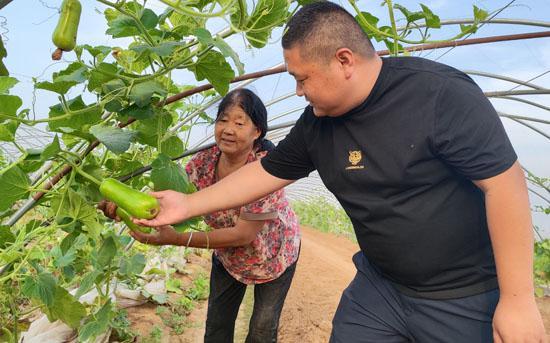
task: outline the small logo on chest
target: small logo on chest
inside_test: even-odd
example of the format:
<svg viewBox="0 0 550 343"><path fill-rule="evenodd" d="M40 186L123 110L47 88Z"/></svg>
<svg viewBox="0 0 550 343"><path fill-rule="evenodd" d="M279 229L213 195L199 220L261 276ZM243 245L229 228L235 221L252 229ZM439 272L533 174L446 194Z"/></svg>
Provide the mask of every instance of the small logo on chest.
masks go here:
<svg viewBox="0 0 550 343"><path fill-rule="evenodd" d="M346 167L346 170L360 169L364 169L364 165L363 164L359 164L363 158L362 156L362 152L360 151L349 151L349 158L350 165Z"/></svg>

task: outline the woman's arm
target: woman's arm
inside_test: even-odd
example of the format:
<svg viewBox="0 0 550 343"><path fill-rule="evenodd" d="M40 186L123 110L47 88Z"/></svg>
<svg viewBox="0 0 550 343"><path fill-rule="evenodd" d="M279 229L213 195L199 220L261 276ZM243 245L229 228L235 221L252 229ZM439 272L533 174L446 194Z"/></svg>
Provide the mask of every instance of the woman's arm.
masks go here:
<svg viewBox="0 0 550 343"><path fill-rule="evenodd" d="M178 233L170 226L164 226L156 228L157 232L152 234L145 234L140 232L132 231L129 233L133 238L143 243L154 245L173 245L186 246L200 248L224 248L245 246L252 242L265 223L265 220L244 220L239 218L235 226L227 228L219 229L209 232L194 232Z"/></svg>

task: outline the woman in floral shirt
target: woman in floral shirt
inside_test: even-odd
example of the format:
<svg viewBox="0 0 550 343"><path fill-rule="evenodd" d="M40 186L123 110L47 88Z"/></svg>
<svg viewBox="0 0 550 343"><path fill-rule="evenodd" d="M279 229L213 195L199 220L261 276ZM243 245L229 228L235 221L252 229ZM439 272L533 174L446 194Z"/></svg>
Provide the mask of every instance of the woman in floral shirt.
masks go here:
<svg viewBox="0 0 550 343"><path fill-rule="evenodd" d="M235 320L247 286L254 285L254 307L246 342L276 342L279 319L285 298L293 277L299 253L300 238L297 220L282 189L243 207L213 213L205 216L205 222L215 230L208 233L177 233L170 227L159 228L156 234L150 235L132 232L132 236L139 241L150 244L164 245L168 244L204 248L214 248L210 285L205 341L214 343L233 342ZM264 157L274 144L264 139L267 129L267 111L260 99L248 89L237 89L227 94L220 104L215 124L215 134L216 146L195 155L185 167L190 179L200 190L207 187L248 163Z"/></svg>

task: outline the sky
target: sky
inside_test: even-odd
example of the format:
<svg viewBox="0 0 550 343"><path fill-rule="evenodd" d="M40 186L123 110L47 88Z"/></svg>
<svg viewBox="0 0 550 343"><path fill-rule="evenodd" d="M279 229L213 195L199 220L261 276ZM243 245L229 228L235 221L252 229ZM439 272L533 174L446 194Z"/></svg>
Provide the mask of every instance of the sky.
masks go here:
<svg viewBox="0 0 550 343"><path fill-rule="evenodd" d="M33 76L41 81L50 80L52 72L65 68L68 62L76 59L73 52L64 54L63 61L54 63L50 57L54 49L50 38L56 24L61 0L15 0L0 11L0 31L9 55L4 61L12 76L21 81L13 90L14 94L19 95L27 108L33 107L38 118L46 117L50 106L58 102L54 94L40 91L33 96ZM496 43L423 52L420 56L436 60L462 70L474 70L494 73L523 80L527 80L549 72L531 82L550 89L550 38L529 40ZM496 18L526 19L550 23L550 1L546 0L492 0L478 1L424 0L426 4L443 20L472 17L472 4L492 12L512 2L511 6L499 13ZM539 177L550 177L550 140L511 120L503 118L504 125L523 166ZM81 0L83 7L77 42L83 44L117 46L128 46L129 39L113 39L105 34L106 22L102 13L105 6L93 0ZM246 48L242 36L232 36L228 42L239 53L247 73L266 69L282 62L282 50L280 46L281 29L276 29L272 36L272 43L262 50ZM294 91L294 80L286 73L260 79L250 86L265 102ZM509 100L491 100L497 110L505 113L549 119L550 112ZM493 24L484 26L472 37L482 37L529 32L548 31L550 28L529 26ZM305 106L304 100L295 96L269 107L269 114L272 119L287 110ZM508 90L516 86L509 82L474 76L475 80L484 91ZM359 0L357 5L363 10L368 11L381 18L387 18L386 8L378 6L381 1ZM550 216L534 214L534 222L550 237ZM174 73L174 79L181 84L195 84L192 74L183 72ZM550 106L550 95L533 95L522 98ZM456 26L445 26L434 38L451 36L458 31ZM420 10L419 1L393 1L413 10ZM149 0L147 5L159 14L166 7L156 0ZM192 138L198 142L211 129L198 129ZM224 28L224 22L217 21L208 26L212 33ZM300 111L272 122L284 122L299 117ZM550 134L548 125L532 124L546 133ZM532 205L543 204L536 196L531 196ZM375 47L380 50L386 47L375 41ZM348 3L344 1L339 3L349 9ZM74 96L82 90L74 88Z"/></svg>

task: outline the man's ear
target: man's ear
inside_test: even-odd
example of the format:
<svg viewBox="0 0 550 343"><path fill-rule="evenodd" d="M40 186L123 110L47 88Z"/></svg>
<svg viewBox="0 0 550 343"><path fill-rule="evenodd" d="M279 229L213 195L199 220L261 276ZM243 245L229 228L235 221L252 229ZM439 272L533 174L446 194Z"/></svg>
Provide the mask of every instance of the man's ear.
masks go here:
<svg viewBox="0 0 550 343"><path fill-rule="evenodd" d="M348 78L353 74L353 71L355 67L355 56L353 52L348 48L341 48L336 51L335 56L336 59L340 66L343 70L345 74L345 77Z"/></svg>

